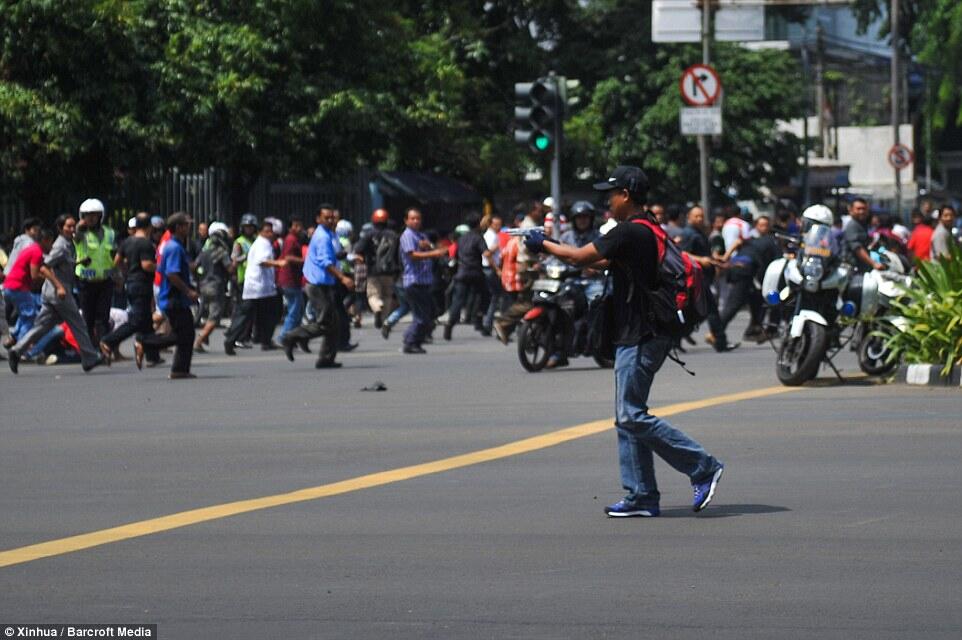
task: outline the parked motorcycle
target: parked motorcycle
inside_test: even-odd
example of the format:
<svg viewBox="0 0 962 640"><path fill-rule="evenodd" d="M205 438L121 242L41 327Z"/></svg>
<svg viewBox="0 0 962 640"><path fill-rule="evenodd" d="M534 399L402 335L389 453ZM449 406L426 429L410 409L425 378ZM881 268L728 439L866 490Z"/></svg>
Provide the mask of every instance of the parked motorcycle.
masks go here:
<svg viewBox="0 0 962 640"><path fill-rule="evenodd" d="M804 228L797 253L793 258L783 258L773 261L766 271L762 285L766 302L771 305L783 305L789 312L782 315L788 319L777 350L776 375L783 384L797 386L815 377L822 362L826 362L838 374L831 359L850 339L842 341L838 317L874 316L877 308L879 279L876 273L855 274L852 266L841 260L840 249L832 234L833 213L824 205L812 205L803 214Z"/></svg>
<svg viewBox="0 0 962 640"><path fill-rule="evenodd" d="M560 264L548 264L544 276L533 283L533 308L526 313L519 328L518 343L518 356L523 367L530 372L541 371L546 365L553 354L563 359L579 356L593 357L599 367L610 368L614 365L612 360L592 353L588 338L586 317L588 306L586 290L593 281L582 277L580 270Z"/></svg>
<svg viewBox="0 0 962 640"><path fill-rule="evenodd" d="M877 272L878 284L878 306L874 316L864 318L856 328L855 348L861 370L870 375L884 375L889 373L899 364L896 360L890 359L891 351L886 345L887 339L895 331L905 330L905 319L891 314L892 302L904 296L904 288L911 287L912 278L902 272L901 262L892 262L889 270Z"/></svg>

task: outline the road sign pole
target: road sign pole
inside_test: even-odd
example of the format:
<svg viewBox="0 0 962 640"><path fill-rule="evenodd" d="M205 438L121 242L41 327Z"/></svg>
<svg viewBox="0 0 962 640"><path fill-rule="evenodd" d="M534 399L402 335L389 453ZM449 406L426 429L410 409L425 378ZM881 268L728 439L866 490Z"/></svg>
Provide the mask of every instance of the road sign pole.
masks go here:
<svg viewBox="0 0 962 640"><path fill-rule="evenodd" d="M700 175L700 195L701 205L707 220L710 220L709 195L709 169L708 140L705 135L698 135ZM710 62L709 49L710 27L710 6L708 0L702 0L702 27L701 32L703 55L703 64L708 66Z"/></svg>

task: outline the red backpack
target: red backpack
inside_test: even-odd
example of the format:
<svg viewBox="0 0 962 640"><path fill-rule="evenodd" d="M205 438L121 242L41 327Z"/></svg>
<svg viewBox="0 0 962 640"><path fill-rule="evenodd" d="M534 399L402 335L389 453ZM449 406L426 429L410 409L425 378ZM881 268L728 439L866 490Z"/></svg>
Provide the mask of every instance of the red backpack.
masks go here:
<svg viewBox="0 0 962 640"><path fill-rule="evenodd" d="M689 334L708 316L708 305L704 289L703 271L700 265L693 261L668 238L666 232L655 222L649 219L637 218L630 222L643 225L652 231L656 239L658 254L658 288L646 291L650 304L650 315L657 333L677 339Z"/></svg>

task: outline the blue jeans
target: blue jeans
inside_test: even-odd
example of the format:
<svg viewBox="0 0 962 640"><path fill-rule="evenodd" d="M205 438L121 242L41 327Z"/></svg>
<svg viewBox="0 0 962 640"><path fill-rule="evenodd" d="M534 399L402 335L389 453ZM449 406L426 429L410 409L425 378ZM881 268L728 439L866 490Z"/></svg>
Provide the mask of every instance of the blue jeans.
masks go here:
<svg viewBox="0 0 962 640"><path fill-rule="evenodd" d="M303 292L300 288L294 287L281 289L287 308L287 314L282 329L280 338L282 338L290 331L300 326L305 310L305 304Z"/></svg>
<svg viewBox="0 0 962 640"><path fill-rule="evenodd" d="M57 325L37 341L23 356L27 359L35 359L40 355L45 353L47 347L51 342L58 341L66 335L61 325Z"/></svg>
<svg viewBox="0 0 962 640"><path fill-rule="evenodd" d="M404 316L410 313L411 309L406 297L405 290L399 283L395 287L395 293L399 302L399 306L394 309L385 321L388 326L392 327L398 323Z"/></svg>
<svg viewBox="0 0 962 640"><path fill-rule="evenodd" d="M654 472L653 453L657 454L676 470L688 476L693 484L709 478L721 465L716 459L708 454L702 446L664 420L648 413L648 396L654 377L666 358L671 342L667 337L648 337L636 346L617 346L615 362L616 401L616 425L622 486L628 491L625 499L634 504L647 507L658 506L660 498Z"/></svg>
<svg viewBox="0 0 962 640"><path fill-rule="evenodd" d="M12 337L18 340L31 329L40 307L39 297L31 292L25 291L5 290L4 295L8 299L17 307L17 321L11 332Z"/></svg>
<svg viewBox="0 0 962 640"><path fill-rule="evenodd" d="M413 320L404 335L404 345L410 347L420 347L426 337L433 327L435 317L433 296L430 285L413 284L405 288L406 296L413 315Z"/></svg>

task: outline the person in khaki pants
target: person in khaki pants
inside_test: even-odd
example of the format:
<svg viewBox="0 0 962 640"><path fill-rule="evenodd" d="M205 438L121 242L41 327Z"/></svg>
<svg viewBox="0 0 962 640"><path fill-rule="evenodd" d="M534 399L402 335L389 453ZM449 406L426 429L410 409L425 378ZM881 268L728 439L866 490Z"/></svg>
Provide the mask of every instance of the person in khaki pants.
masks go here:
<svg viewBox="0 0 962 640"><path fill-rule="evenodd" d="M380 328L384 320L395 307L394 298L395 283L401 270L400 257L398 250L399 234L391 227L389 213L384 209L378 209L373 212L371 219L373 227L372 231L362 236L354 250L367 269L367 277L366 292L369 306L374 314L375 328Z"/></svg>

